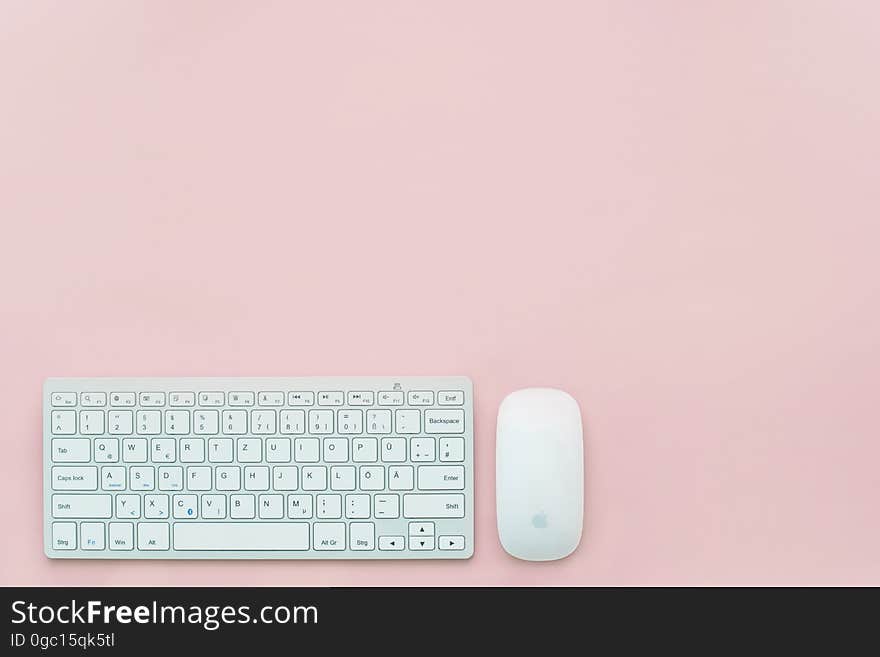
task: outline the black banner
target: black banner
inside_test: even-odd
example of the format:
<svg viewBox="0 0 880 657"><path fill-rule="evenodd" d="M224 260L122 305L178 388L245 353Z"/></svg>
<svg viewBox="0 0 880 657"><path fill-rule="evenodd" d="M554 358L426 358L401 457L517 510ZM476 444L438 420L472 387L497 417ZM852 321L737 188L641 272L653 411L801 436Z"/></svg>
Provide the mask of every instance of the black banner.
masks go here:
<svg viewBox="0 0 880 657"><path fill-rule="evenodd" d="M52 654L136 654L193 649L221 654L258 648L313 648L334 656L344 646L364 648L366 654L444 652L461 657L489 641L491 645L530 646L537 652L593 646L622 648L693 647L712 650L721 646L789 648L799 642L836 650L862 636L877 641L869 632L876 622L877 591L808 590L612 589L342 588L324 589L278 588L2 588L5 648L1 654L47 653Z"/></svg>

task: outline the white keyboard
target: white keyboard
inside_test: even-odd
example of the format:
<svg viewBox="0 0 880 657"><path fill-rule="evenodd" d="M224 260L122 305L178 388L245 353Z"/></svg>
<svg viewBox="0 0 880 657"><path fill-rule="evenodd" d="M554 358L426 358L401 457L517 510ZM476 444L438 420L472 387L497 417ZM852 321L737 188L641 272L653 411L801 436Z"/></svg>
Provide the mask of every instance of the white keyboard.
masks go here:
<svg viewBox="0 0 880 657"><path fill-rule="evenodd" d="M44 385L44 544L50 558L301 559L461 559L473 555L473 390L467 377L336 377L328 378L49 378Z"/></svg>

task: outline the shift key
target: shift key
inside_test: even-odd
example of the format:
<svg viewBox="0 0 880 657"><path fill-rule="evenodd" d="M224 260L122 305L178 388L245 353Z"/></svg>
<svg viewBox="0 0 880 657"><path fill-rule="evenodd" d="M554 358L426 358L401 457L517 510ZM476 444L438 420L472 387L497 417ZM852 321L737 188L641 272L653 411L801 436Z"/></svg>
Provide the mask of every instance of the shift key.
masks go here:
<svg viewBox="0 0 880 657"><path fill-rule="evenodd" d="M403 514L405 518L463 518L465 514L465 500L463 494L408 494L403 496Z"/></svg>
<svg viewBox="0 0 880 657"><path fill-rule="evenodd" d="M52 498L51 506L53 517L58 518L110 518L112 514L111 495L99 494L94 495L80 494L54 494Z"/></svg>

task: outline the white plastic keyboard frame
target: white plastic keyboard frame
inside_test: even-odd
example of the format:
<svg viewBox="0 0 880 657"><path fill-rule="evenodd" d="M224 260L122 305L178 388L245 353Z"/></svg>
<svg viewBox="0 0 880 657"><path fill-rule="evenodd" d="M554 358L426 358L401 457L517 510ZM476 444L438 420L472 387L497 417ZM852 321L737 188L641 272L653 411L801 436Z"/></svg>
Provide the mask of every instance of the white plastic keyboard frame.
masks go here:
<svg viewBox="0 0 880 657"><path fill-rule="evenodd" d="M474 550L474 447L473 384L467 376L382 377L236 377L100 378L47 378L43 387L43 426L44 550L47 557L58 559L166 559L189 560L220 559L279 559L332 560L470 559ZM53 518L50 506L53 493L51 477L52 464L51 451L53 435L51 431L52 392L76 392L78 402L80 392L107 392L109 405L110 392L140 392L203 391L292 391L296 390L329 391L387 391L395 389L396 384L405 391L418 390L464 390L464 405L454 407L465 410L465 431L463 435L465 444L465 459L455 464L465 467L465 488L461 492L465 497L465 517L453 519L411 519L403 517L401 501L401 514L399 519L369 519L376 524L375 549L370 551L355 551L348 549L348 527L346 527L346 549L337 551L188 551L175 551L172 544L167 551L96 551L82 550L77 542L76 550L55 550L52 544L52 522L79 521ZM408 537L408 523L419 521L434 522L436 535L464 535L466 544L464 550L386 551L378 549L379 535L395 535ZM282 520L260 520L256 522L286 522ZM98 437L114 437L105 432ZM103 466L93 460L88 465ZM230 522L229 518L210 522ZM78 403L74 408L78 411L83 409ZM168 403L158 408L169 409ZM337 522L353 522L343 518ZM413 408L404 402L403 408ZM313 518L309 524L321 521ZM168 522L173 525L176 521L172 518ZM310 408L322 408L316 404ZM352 408L346 404L340 408ZM286 404L282 408L292 408Z"/></svg>

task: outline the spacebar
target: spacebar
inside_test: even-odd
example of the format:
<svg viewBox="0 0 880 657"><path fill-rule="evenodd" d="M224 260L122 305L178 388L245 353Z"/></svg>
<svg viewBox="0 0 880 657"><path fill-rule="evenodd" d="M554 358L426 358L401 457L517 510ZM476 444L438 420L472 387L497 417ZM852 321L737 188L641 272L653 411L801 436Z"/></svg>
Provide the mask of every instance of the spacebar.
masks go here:
<svg viewBox="0 0 880 657"><path fill-rule="evenodd" d="M309 550L309 523L297 522L261 523L256 522L238 523L184 523L174 523L174 538L173 545L175 550L209 550L228 551L261 550Z"/></svg>

